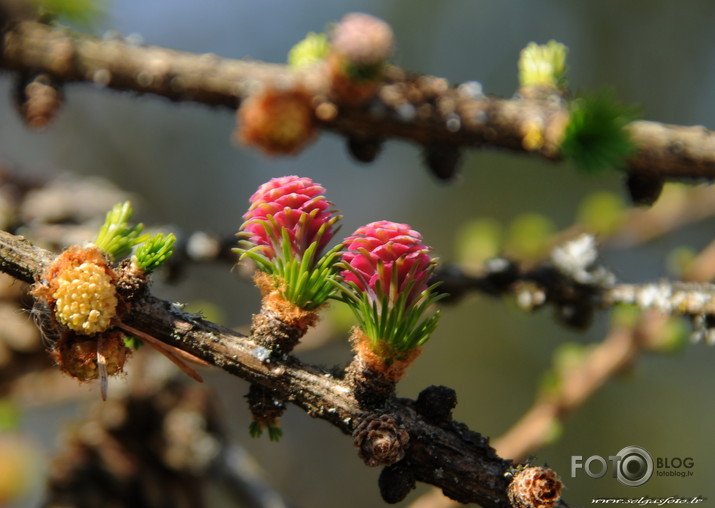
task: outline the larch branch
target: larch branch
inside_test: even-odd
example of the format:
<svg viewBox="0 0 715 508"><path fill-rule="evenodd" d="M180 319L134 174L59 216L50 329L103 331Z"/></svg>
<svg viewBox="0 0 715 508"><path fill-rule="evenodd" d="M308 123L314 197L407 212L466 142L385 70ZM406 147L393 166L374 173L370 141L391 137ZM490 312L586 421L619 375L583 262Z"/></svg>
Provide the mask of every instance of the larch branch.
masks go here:
<svg viewBox="0 0 715 508"><path fill-rule="evenodd" d="M189 101L235 109L248 96L269 85L280 88L297 83L314 93L318 104L331 102L327 82L316 69L298 72L283 65L223 58L210 54L195 54L151 46L137 46L122 40L106 40L29 21L13 21L6 24L0 45L0 67L10 70L46 73L59 83L86 82L113 89L163 96L174 101ZM444 79L428 76L410 76L393 66L373 102L366 106L329 108L334 114L317 116L323 128L348 137L397 138L425 145L441 145L472 148L491 147L507 149L551 160L558 160L559 127L568 113L565 104L553 101L518 98L503 99L482 95L467 87L449 87ZM700 126L690 127L669 125L648 121L636 121L627 126L637 149L625 170L648 177L682 180L715 179L715 133ZM542 126L544 142L540 148L524 147L524 136L535 125Z"/></svg>
<svg viewBox="0 0 715 508"><path fill-rule="evenodd" d="M182 311L178 306L147 295L134 304L122 321L172 346L187 352L234 375L274 390L283 398L302 408L311 416L329 421L345 433L351 433L363 412L343 381L328 372L304 363L290 355L267 362L261 360L260 345L251 338ZM489 445L488 440L460 423L453 421L430 423L419 414L413 401L405 399L391 399L385 410L398 417L410 434L410 445L405 459L416 479L440 487L447 495L464 503L477 503L486 508L509 506L506 491L508 480L504 475L512 466L512 462L500 458ZM39 279L46 266L51 262L53 255L12 234L0 230L0 270L30 283Z"/></svg>

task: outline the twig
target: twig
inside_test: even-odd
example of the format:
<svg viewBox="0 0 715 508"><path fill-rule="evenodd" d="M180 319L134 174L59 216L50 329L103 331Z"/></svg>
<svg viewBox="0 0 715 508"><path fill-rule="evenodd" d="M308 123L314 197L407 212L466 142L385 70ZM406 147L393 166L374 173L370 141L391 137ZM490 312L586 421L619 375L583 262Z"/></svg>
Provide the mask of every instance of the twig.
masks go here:
<svg viewBox="0 0 715 508"><path fill-rule="evenodd" d="M596 310L619 305L634 305L642 309L655 309L669 314L701 319L706 318L715 319L715 284L703 282L685 282L664 280L654 283L635 284L619 283L611 272L596 264L595 240L590 235L584 235L553 250L549 259L535 268L523 270L512 261L504 259L494 259L485 265L484 273L479 276L468 275L455 266L450 266L438 273L436 279L443 283L442 290L450 294L452 299L459 298L469 291L475 291L494 296L515 293L521 306L530 311L550 303L562 310L592 313Z"/></svg>
<svg viewBox="0 0 715 508"><path fill-rule="evenodd" d="M132 305L131 311L122 318L124 322L172 346L183 350L252 383L257 383L275 391L282 397L305 410L311 416L329 421L345 433L351 433L363 413L342 380L319 368L303 363L291 356L264 363L260 358L260 346L251 338L184 312L175 305L147 295ZM463 503L475 502L486 508L495 508L507 505L506 487L509 481L503 476L513 464L496 455L487 440L460 423L452 421L430 423L417 412L413 401L405 399L391 399L385 409L399 420L409 433L410 441L405 460L416 480L439 486L449 496ZM26 282L34 282L52 258L51 253L35 247L23 239L0 231L0 269Z"/></svg>
<svg viewBox="0 0 715 508"><path fill-rule="evenodd" d="M666 189L661 197L653 207L646 209L638 208L630 211L616 231L610 236L603 239L604 243L610 247L625 248L650 241L692 223L711 217L715 214L715 189L711 187L696 187L685 190L675 188L671 189Z"/></svg>
<svg viewBox="0 0 715 508"><path fill-rule="evenodd" d="M320 104L329 101L328 85L319 71L314 70L298 73L283 65L220 58L210 54L200 55L151 46L141 47L118 40L104 40L29 21L7 22L0 46L0 66L9 70L43 72L60 83L87 82L114 89L159 95L174 101L189 101L235 109L243 99L268 85L280 87L298 83L313 93ZM407 76L399 68L392 68L373 103L363 107L328 108L335 114L318 116L323 128L354 139L368 134L374 137L403 139L426 145L503 148L553 160L559 160L557 139L545 139L544 147L534 150L525 149L523 139L530 126L541 125L547 138L552 122L559 122L567 113L564 105L546 101L522 99L501 99L478 94L466 87L450 88L444 80L429 76ZM702 127L685 127L637 120L627 127L638 149L628 162L628 171L646 177L676 179L715 179L715 133Z"/></svg>
<svg viewBox="0 0 715 508"><path fill-rule="evenodd" d="M501 455L519 460L548 442L553 426L562 420L575 409L579 407L613 376L634 361L643 343L647 342L646 330L653 331L653 320L662 323L664 316L654 312L644 314L636 326L615 325L604 339L590 351L578 366L561 373L562 377L559 382L559 389L540 396L534 404L506 434L496 440L495 447Z"/></svg>
<svg viewBox="0 0 715 508"><path fill-rule="evenodd" d="M605 292L602 299L603 305L626 304L634 305L644 309L656 309L666 313L692 317L704 315L715 315L715 286L709 283L689 282L676 282L662 281L657 283L637 284L619 284Z"/></svg>

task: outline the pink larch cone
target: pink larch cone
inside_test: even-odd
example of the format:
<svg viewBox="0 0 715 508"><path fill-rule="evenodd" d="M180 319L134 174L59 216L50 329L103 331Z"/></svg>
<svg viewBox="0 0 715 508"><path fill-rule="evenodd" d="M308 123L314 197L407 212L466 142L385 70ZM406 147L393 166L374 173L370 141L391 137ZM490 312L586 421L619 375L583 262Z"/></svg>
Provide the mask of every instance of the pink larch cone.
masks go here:
<svg viewBox="0 0 715 508"><path fill-rule="evenodd" d="M381 293L389 295L391 304L414 280L414 284L409 290L406 305L411 305L427 287L434 261L429 254L430 248L422 243L422 236L407 225L386 221L377 221L361 227L345 240L345 250L342 260L351 266L352 270L344 270L341 275L346 282L353 282L362 290L373 294L379 302L378 285ZM397 271L396 281L393 275L393 271ZM392 286L396 282L396 287Z"/></svg>
<svg viewBox="0 0 715 508"><path fill-rule="evenodd" d="M360 323L353 331L351 341L355 355L346 372L346 377L360 405L365 408L379 407L393 394L395 384L404 374L408 366L419 354L423 343L427 340L437 324L438 313L429 315L428 307L440 298L428 284L437 262L430 255L430 248L423 243L422 236L407 225L386 221L378 221L362 227L344 241L344 251L342 255L342 278L345 283L343 293Z"/></svg>
<svg viewBox="0 0 715 508"><path fill-rule="evenodd" d="M251 205L244 217L243 230L250 234L249 241L255 245L262 247L262 252L267 258L272 259L279 255L283 228L287 231L294 255L301 256L314 241L318 241L318 248L315 255L317 259L334 234L333 226L337 218L330 201L326 200L323 194L325 189L308 178L295 176L287 176L273 179L262 185L250 198Z"/></svg>

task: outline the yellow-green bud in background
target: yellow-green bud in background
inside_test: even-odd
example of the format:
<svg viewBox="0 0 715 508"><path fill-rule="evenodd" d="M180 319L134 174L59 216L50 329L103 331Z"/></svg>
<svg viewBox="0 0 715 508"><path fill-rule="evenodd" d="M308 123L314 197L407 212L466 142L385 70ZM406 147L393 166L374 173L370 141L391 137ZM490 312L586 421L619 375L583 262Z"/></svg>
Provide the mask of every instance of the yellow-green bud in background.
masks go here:
<svg viewBox="0 0 715 508"><path fill-rule="evenodd" d="M556 231L556 227L552 221L544 215L536 213L522 213L513 219L507 230L504 245L504 249L507 254L522 259L537 259L545 255L550 247L550 240L552 236Z"/></svg>
<svg viewBox="0 0 715 508"><path fill-rule="evenodd" d="M289 52L288 57L288 64L294 68L299 68L321 61L325 59L330 49L330 45L326 33L321 33L309 32L305 38L293 46Z"/></svg>
<svg viewBox="0 0 715 508"><path fill-rule="evenodd" d="M531 42L521 51L518 66L520 87L543 87L557 89L566 89L566 57L569 49L563 44L552 40L545 44L541 45Z"/></svg>
<svg viewBox="0 0 715 508"><path fill-rule="evenodd" d="M599 191L586 196L581 202L579 206L577 222L593 234L606 236L614 234L622 224L626 214L626 206L622 198L614 193L607 191Z"/></svg>

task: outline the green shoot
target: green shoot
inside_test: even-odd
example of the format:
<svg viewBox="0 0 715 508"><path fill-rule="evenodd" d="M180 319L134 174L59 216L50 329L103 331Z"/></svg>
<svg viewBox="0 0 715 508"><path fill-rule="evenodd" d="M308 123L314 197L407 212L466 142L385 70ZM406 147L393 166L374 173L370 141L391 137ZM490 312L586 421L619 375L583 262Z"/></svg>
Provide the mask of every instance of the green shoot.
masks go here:
<svg viewBox="0 0 715 508"><path fill-rule="evenodd" d="M167 235L159 233L147 240L138 247L134 255L135 264L144 270L145 273L150 273L163 264L173 253L173 247L176 241L176 237L171 233Z"/></svg>
<svg viewBox="0 0 715 508"><path fill-rule="evenodd" d="M128 221L133 212L130 202L126 202L117 204L107 213L105 222L101 228L94 243L114 260L120 259L130 254L133 247L147 240L149 235L142 235L143 228L143 224L138 224L129 228Z"/></svg>

